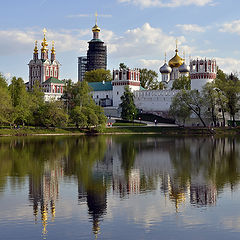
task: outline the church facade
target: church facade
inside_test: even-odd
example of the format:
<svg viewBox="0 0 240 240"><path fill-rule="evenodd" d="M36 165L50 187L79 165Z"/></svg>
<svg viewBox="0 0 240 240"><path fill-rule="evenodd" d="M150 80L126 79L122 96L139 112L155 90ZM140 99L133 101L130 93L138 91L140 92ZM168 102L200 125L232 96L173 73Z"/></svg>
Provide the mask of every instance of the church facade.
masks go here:
<svg viewBox="0 0 240 240"><path fill-rule="evenodd" d="M59 99L62 95L64 86L66 82L59 80L60 76L60 63L56 59L56 52L54 44L54 41L52 41L52 46L51 50L50 59L48 52L48 43L46 39L46 29L43 30L44 36L41 45L41 52L40 57L38 51L38 44L35 40L35 46L33 54L33 59L31 59L28 65L29 67L29 81L26 85L28 90L31 91L34 85L34 84L38 83L42 88L44 93L44 97L45 101L55 100Z"/></svg>

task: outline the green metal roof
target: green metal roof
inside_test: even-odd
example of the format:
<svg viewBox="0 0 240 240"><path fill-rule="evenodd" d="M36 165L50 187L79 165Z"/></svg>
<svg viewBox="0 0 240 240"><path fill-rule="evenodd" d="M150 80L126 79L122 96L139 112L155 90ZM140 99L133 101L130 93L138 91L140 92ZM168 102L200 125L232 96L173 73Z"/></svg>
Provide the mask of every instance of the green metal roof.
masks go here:
<svg viewBox="0 0 240 240"><path fill-rule="evenodd" d="M113 90L112 83L111 81L106 81L108 82L88 82L88 84L93 90L94 91L108 91Z"/></svg>
<svg viewBox="0 0 240 240"><path fill-rule="evenodd" d="M47 79L43 84L47 83L51 83L64 84L65 82L60 80L53 77L51 77Z"/></svg>
<svg viewBox="0 0 240 240"><path fill-rule="evenodd" d="M93 39L89 42L104 42L100 39Z"/></svg>

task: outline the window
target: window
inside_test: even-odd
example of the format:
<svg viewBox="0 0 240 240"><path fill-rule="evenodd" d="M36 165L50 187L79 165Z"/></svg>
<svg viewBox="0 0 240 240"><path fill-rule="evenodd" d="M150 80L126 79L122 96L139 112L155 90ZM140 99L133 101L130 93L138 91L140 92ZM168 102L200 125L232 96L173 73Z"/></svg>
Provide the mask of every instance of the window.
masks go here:
<svg viewBox="0 0 240 240"><path fill-rule="evenodd" d="M117 92L117 95L119 95L119 92Z"/></svg>
<svg viewBox="0 0 240 240"><path fill-rule="evenodd" d="M107 100L108 99L108 95L106 95Z"/></svg>

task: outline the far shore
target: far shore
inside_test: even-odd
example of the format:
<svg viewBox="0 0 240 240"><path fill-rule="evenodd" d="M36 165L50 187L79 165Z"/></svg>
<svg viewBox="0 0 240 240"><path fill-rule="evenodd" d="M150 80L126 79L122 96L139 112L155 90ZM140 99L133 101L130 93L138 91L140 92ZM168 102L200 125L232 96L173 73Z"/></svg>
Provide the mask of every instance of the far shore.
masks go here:
<svg viewBox="0 0 240 240"><path fill-rule="evenodd" d="M95 135L127 135L125 134L134 135L132 134L139 135L150 135L173 136L238 136L240 133L240 127L233 128L229 127L214 128L192 127L165 126L127 126L123 127L108 127L104 129L100 132L94 130L90 130L73 128L30 128L8 129L4 128L0 129L0 137L23 136L81 136L86 135L84 136Z"/></svg>

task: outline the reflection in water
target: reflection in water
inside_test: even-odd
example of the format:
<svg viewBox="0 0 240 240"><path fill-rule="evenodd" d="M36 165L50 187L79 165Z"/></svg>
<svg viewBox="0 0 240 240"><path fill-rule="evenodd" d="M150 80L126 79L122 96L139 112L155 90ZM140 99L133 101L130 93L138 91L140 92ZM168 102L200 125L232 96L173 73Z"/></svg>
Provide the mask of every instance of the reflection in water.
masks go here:
<svg viewBox="0 0 240 240"><path fill-rule="evenodd" d="M41 219L43 238L47 238L47 227L50 216L54 222L57 203L61 198L59 191L60 179L76 177L78 184L78 198L79 208L83 205L88 206L88 213L92 223L92 231L96 238L101 233L100 228L101 222L107 213L108 198L112 195L125 199L132 195L144 194L160 191L178 213L182 205L188 202L193 206L200 207L205 206L216 206L219 193L223 191L224 187L229 186L232 191L236 188L240 178L239 148L240 143L238 138L170 138L148 137L126 137L122 136L108 137L68 137L0 139L0 194L5 191L8 183L7 177L11 177L10 182L11 189L16 189L24 185L26 176L29 180L29 200L33 208L34 221L38 225L38 219Z"/></svg>

